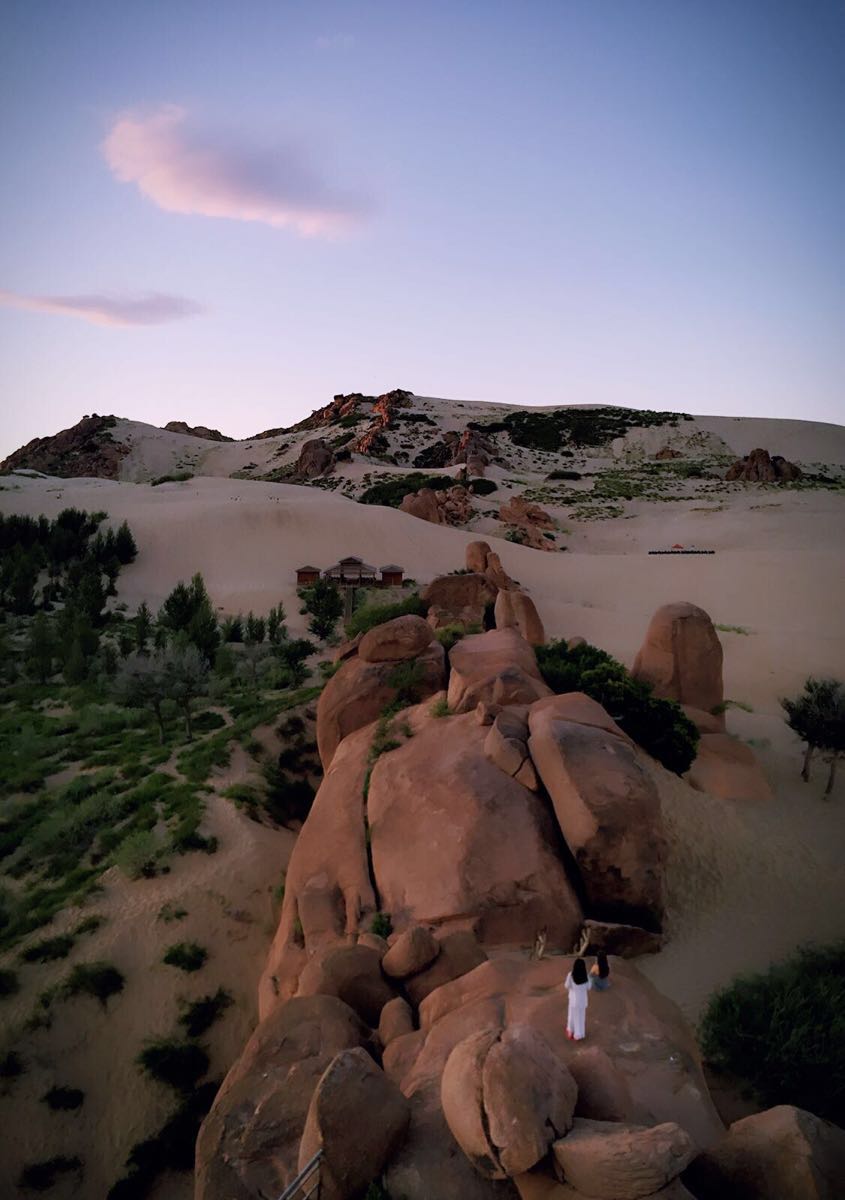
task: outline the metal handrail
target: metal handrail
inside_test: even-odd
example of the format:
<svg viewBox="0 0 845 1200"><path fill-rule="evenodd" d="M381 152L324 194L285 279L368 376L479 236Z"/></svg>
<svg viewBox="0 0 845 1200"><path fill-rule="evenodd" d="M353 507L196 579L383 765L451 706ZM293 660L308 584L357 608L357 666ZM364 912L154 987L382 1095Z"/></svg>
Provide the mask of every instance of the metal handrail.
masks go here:
<svg viewBox="0 0 845 1200"><path fill-rule="evenodd" d="M319 1167L323 1157L323 1149L320 1148L281 1194L278 1200L294 1200L298 1193L301 1195L301 1200L306 1200L310 1197L315 1197L319 1200L321 1184L319 1172ZM312 1186L304 1190L305 1185L310 1182ZM313 1175L317 1176L313 1179L309 1178Z"/></svg>

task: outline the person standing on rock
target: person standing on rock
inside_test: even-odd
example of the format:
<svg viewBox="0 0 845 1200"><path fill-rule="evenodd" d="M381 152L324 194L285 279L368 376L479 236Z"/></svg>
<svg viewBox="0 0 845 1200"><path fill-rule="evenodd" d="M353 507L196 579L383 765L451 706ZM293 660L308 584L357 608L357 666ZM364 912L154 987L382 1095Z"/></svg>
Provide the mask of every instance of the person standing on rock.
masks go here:
<svg viewBox="0 0 845 1200"><path fill-rule="evenodd" d="M566 1032L569 1039L575 1041L584 1039L585 1035L586 1010L588 1003L588 993L592 986L587 971L584 959L579 957L574 961L572 969L566 978L565 983L569 998Z"/></svg>
<svg viewBox="0 0 845 1200"><path fill-rule="evenodd" d="M596 961L590 970L590 980L593 988L600 991L607 990L610 986L610 970L607 955L603 952L598 952L596 956Z"/></svg>

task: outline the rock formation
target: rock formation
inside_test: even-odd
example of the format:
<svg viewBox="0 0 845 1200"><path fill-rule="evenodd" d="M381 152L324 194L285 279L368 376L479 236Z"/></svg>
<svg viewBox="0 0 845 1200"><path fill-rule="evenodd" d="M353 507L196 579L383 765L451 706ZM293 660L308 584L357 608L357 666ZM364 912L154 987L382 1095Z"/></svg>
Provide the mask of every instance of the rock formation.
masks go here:
<svg viewBox="0 0 845 1200"><path fill-rule="evenodd" d="M294 477L307 480L331 473L335 463L335 455L323 438L317 438L306 441L302 446L294 470Z"/></svg>
<svg viewBox="0 0 845 1200"><path fill-rule="evenodd" d="M388 447L384 431L393 426L397 410L410 406L413 393L400 389L395 389L378 397L373 404L371 415L371 423L366 431L355 440L352 447L357 452L366 455L377 456L384 453Z"/></svg>
<svg viewBox="0 0 845 1200"><path fill-rule="evenodd" d="M556 526L554 519L540 507L527 501L523 495L516 495L500 505L499 519L518 533L521 543L536 549L552 551L557 548L549 538L543 537L544 533L554 531Z"/></svg>
<svg viewBox="0 0 845 1200"><path fill-rule="evenodd" d="M192 427L183 421L171 421L164 426L164 430L206 440L221 442L232 442L236 440L223 434L219 430L201 426Z"/></svg>
<svg viewBox="0 0 845 1200"><path fill-rule="evenodd" d="M495 594L500 589L505 590L516 587L513 581L503 569L499 555L492 551L488 543L484 541L474 541L467 545L465 553L465 565L468 572L483 575Z"/></svg>
<svg viewBox="0 0 845 1200"><path fill-rule="evenodd" d="M468 490L460 484L440 491L425 487L404 496L400 504L400 510L414 516L432 523L459 526L465 524L473 515L472 499Z"/></svg>
<svg viewBox="0 0 845 1200"><path fill-rule="evenodd" d="M741 801L762 802L772 800L772 790L752 749L747 745L723 732L702 733L697 755L686 777L693 788L723 799Z"/></svg>
<svg viewBox="0 0 845 1200"><path fill-rule="evenodd" d="M493 450L489 440L476 429L466 428L461 435L454 431L450 431L444 434L442 440L431 445L417 455L414 460L414 466L431 469L436 469L465 464L467 477L483 477L487 466L490 462Z"/></svg>
<svg viewBox="0 0 845 1200"><path fill-rule="evenodd" d="M541 645L545 643L545 631L535 605L529 596L520 589L501 590L496 599L494 614L497 628L515 627L522 637L532 645Z"/></svg>
<svg viewBox="0 0 845 1200"><path fill-rule="evenodd" d="M768 451L761 448L751 450L750 454L732 464L725 476L725 481L764 482L774 482L781 483L800 479L803 473L798 466L779 455L770 456Z"/></svg>
<svg viewBox="0 0 845 1200"><path fill-rule="evenodd" d="M448 690L448 704L453 713L464 713L473 710L482 702L500 705L529 704L552 693L541 677L533 650L514 628L506 628L464 637L453 648L450 654L451 671ZM456 579L471 580L472 576L457 576Z"/></svg>
<svg viewBox="0 0 845 1200"><path fill-rule="evenodd" d="M77 424L50 437L36 438L7 457L0 465L0 471L33 470L62 478L96 477L118 479L122 460L131 451L129 446L115 440L111 431L116 424L117 417L93 415L82 418Z"/></svg>
<svg viewBox="0 0 845 1200"><path fill-rule="evenodd" d="M722 647L710 617L704 610L685 601L662 606L652 617L643 644L636 657L632 671L634 677L650 684L658 697L675 701L711 713L723 704Z"/></svg>

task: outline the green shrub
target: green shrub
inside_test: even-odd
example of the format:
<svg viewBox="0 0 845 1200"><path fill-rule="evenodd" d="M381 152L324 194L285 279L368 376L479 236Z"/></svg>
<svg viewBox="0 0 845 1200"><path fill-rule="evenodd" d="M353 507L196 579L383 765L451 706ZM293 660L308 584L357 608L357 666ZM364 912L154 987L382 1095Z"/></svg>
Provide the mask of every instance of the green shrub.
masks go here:
<svg viewBox="0 0 845 1200"><path fill-rule="evenodd" d="M166 902L160 909L157 915L157 919L167 923L171 923L182 919L188 915L187 910L170 902Z"/></svg>
<svg viewBox="0 0 845 1200"><path fill-rule="evenodd" d="M221 1017L223 1013L233 1002L231 995L222 988L218 988L217 992L212 995L207 995L189 1003L185 1002L186 1006L179 1017L179 1023L189 1038L195 1038L200 1036Z"/></svg>
<svg viewBox="0 0 845 1200"><path fill-rule="evenodd" d="M208 955L206 949L196 943L182 942L170 946L166 951L163 957L163 962L168 965L172 965L188 973L192 973L201 969L207 960Z"/></svg>
<svg viewBox="0 0 845 1200"><path fill-rule="evenodd" d="M78 923L72 931L72 935L76 937L94 932L102 926L105 922L106 918L98 914L93 914Z"/></svg>
<svg viewBox="0 0 845 1200"><path fill-rule="evenodd" d="M431 716L435 718L443 718L452 715L446 698L441 696L432 706L430 710Z"/></svg>
<svg viewBox="0 0 845 1200"><path fill-rule="evenodd" d="M24 1065L18 1054L14 1051L10 1050L0 1058L0 1079L14 1079L20 1076L24 1071Z"/></svg>
<svg viewBox="0 0 845 1200"><path fill-rule="evenodd" d="M41 1097L42 1102L46 1103L51 1110L58 1111L69 1111L78 1109L84 1102L84 1092L79 1089L54 1086Z"/></svg>
<svg viewBox="0 0 845 1200"><path fill-rule="evenodd" d="M190 1091L207 1072L209 1065L209 1056L202 1047L194 1043L164 1039L160 1039L147 1044L137 1057L136 1062L139 1068L156 1080L184 1093Z"/></svg>
<svg viewBox="0 0 845 1200"><path fill-rule="evenodd" d="M428 476L419 472L413 472L402 476L384 479L366 489L359 498L359 502L363 504L389 506L398 508L406 495L415 493L424 488L435 490L445 490L457 484L457 480L447 476Z"/></svg>
<svg viewBox="0 0 845 1200"><path fill-rule="evenodd" d="M100 961L76 965L60 988L60 994L64 997L71 997L82 994L89 995L99 1000L104 1009L110 997L122 991L125 983L125 978L119 970L110 964Z"/></svg>
<svg viewBox="0 0 845 1200"><path fill-rule="evenodd" d="M414 615L425 616L428 610L427 606L420 598L418 594L413 594L406 599L395 603L366 605L355 611L346 626L347 637L352 638L397 617L410 614Z"/></svg>
<svg viewBox="0 0 845 1200"><path fill-rule="evenodd" d="M129 879L137 879L143 876L149 876L155 873L155 861L158 850L158 842L151 830L138 829L129 833L120 844L114 856L115 863Z"/></svg>
<svg viewBox="0 0 845 1200"><path fill-rule="evenodd" d="M35 962L43 963L60 959L67 957L74 945L75 941L74 937L70 935L59 935L54 937L43 939L27 947L20 953L19 958L21 962L31 963Z"/></svg>
<svg viewBox="0 0 845 1200"><path fill-rule="evenodd" d="M82 1162L78 1157L56 1156L54 1158L25 1166L18 1179L18 1186L24 1190L41 1191L46 1191L53 1187L60 1175L71 1172L82 1172Z"/></svg>
<svg viewBox="0 0 845 1200"><path fill-rule="evenodd" d="M151 481L151 486L155 487L168 482L182 482L187 481L193 478L193 473L184 471L175 473L162 475Z"/></svg>
<svg viewBox="0 0 845 1200"><path fill-rule="evenodd" d="M842 1125L845 1120L845 939L828 947L809 947L763 973L741 977L711 997L701 1023L701 1043L704 1055L715 1066L748 1081L764 1107L787 1104L807 1109L821 1117Z"/></svg>
<svg viewBox="0 0 845 1200"><path fill-rule="evenodd" d="M581 473L573 470L561 470L554 470L547 475L546 479L550 481L561 480L577 481L582 478Z"/></svg>
<svg viewBox="0 0 845 1200"><path fill-rule="evenodd" d="M570 650L562 640L536 647L538 666L545 682L558 694L581 690L600 703L627 734L668 769L682 775L690 766L697 752L699 733L677 703L654 697L650 686L633 678L623 666L604 651L585 643Z"/></svg>
<svg viewBox="0 0 845 1200"><path fill-rule="evenodd" d="M382 912L377 912L374 916L371 925L371 932L375 935L386 939L393 931L392 921L389 914Z"/></svg>
<svg viewBox="0 0 845 1200"><path fill-rule="evenodd" d="M14 970L3 968L0 971L0 997L16 994L19 990L20 985L17 974Z"/></svg>
<svg viewBox="0 0 845 1200"><path fill-rule="evenodd" d="M490 494L498 489L497 483L492 480L481 478L477 478L470 481L468 485L468 489L472 494L481 496Z"/></svg>

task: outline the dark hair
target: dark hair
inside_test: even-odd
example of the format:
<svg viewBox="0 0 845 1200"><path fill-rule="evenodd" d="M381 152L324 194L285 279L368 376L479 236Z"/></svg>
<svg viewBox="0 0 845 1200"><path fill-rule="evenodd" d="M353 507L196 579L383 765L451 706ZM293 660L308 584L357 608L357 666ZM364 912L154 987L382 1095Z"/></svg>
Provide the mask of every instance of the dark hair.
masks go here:
<svg viewBox="0 0 845 1200"><path fill-rule="evenodd" d="M586 966L584 959L579 957L575 961L572 968L572 979L574 984L582 984L588 982L588 978Z"/></svg>
<svg viewBox="0 0 845 1200"><path fill-rule="evenodd" d="M598 974L599 978L604 979L608 978L610 970L606 953L602 952L596 953L596 961L598 968Z"/></svg>

